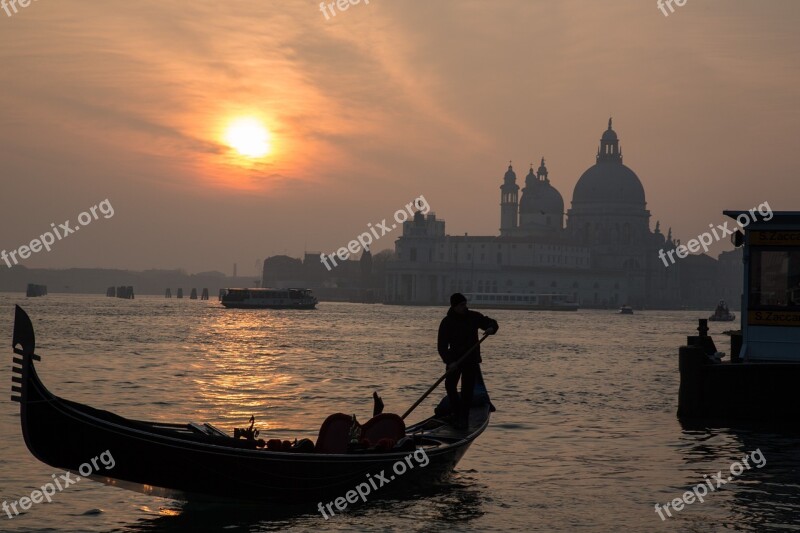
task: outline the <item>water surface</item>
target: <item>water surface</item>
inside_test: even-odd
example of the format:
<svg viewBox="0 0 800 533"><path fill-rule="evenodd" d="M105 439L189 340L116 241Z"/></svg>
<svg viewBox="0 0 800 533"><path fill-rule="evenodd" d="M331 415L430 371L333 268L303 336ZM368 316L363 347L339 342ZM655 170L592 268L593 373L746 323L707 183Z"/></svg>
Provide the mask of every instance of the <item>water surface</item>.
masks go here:
<svg viewBox="0 0 800 533"><path fill-rule="evenodd" d="M628 317L608 310L571 312L485 311L500 322L500 332L483 344L484 375L497 410L486 433L471 446L449 485L401 499L370 499L369 503L325 521L314 506L278 512L249 507L193 505L145 496L83 480L12 520L0 514L0 531L309 531L313 530L404 531L742 531L795 530L800 511L800 437L729 430L684 430L677 421L677 348L707 313L644 311ZM332 412L354 413L364 422L372 413L371 392L378 389L389 412L402 412L444 371L435 349L437 328L445 308L322 303L316 311L226 310L216 302L139 297L135 300L56 294L30 300L17 294L0 294L0 331L6 332L7 360L0 368L0 382L10 385L13 303L21 304L33 319L41 362L36 365L45 384L58 395L131 417L172 422L210 422L230 432L254 414L265 438L315 438L321 421ZM18 406L5 395L0 403L0 500L14 501L49 481L56 470L35 460L26 449L20 432ZM756 449L761 449L767 465L754 468L663 522L653 510L656 503L664 504ZM731 324L710 324L719 348L729 352L728 338L719 334ZM412 421L428 416L439 396L435 394L411 416Z"/></svg>

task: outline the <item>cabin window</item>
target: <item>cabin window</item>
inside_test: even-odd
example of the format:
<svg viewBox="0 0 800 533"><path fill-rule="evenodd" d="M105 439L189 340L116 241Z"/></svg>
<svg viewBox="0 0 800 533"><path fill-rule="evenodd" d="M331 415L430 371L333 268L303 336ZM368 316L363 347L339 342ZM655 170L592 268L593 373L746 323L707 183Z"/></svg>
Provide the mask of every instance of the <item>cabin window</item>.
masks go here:
<svg viewBox="0 0 800 533"><path fill-rule="evenodd" d="M794 249L778 249L772 246L768 249L753 246L751 250L749 280L749 309L796 308L800 311L800 250Z"/></svg>

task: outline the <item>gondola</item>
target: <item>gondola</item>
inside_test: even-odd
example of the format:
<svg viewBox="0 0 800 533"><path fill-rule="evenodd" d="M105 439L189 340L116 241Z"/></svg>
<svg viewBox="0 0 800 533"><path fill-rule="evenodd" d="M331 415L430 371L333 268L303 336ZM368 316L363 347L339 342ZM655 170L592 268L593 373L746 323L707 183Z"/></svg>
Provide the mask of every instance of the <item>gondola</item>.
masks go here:
<svg viewBox="0 0 800 533"><path fill-rule="evenodd" d="M232 437L210 425L151 422L131 419L55 396L45 387L35 370L34 361L42 360L35 352L35 338L32 324L27 314L17 305L13 335L12 400L20 403L21 423L25 443L32 454L46 464L107 484L155 496L191 501L252 501L270 505L328 502L344 496L358 485L382 473L387 481L371 498L399 490L429 486L448 477L471 443L488 427L491 403L473 404L467 427L462 430L436 416L406 427L405 434L413 439L412 452L422 450L429 460L425 466L416 464L399 475L397 463L408 463L409 450L391 449L383 453L328 453L276 451L247 447L245 441ZM107 451L114 459L113 469L98 468L86 477L79 472L80 466Z"/></svg>

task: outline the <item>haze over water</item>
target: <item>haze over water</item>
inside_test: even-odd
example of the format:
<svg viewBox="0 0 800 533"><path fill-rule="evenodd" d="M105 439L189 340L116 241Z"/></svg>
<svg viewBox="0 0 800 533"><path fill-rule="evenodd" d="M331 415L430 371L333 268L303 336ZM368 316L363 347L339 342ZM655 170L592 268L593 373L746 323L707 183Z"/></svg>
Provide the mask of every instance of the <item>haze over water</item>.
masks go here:
<svg viewBox="0 0 800 533"><path fill-rule="evenodd" d="M719 221L722 209L749 209L767 200L775 210L794 209L800 200L795 142L800 136L800 42L797 38L800 4L795 0L743 1L691 0L665 18L654 0L504 0L500 2L456 0L375 0L355 5L327 20L314 0L239 0L233 5L207 0L189 2L38 0L9 17L0 9L0 161L4 195L11 199L0 213L0 246L10 251L107 197L117 210L113 219L96 223L46 253L36 254L23 262L29 268L97 267L131 269L172 268L230 273L234 261L245 276L258 272L256 260L283 253L296 257L305 250L331 252L421 193L454 235L496 235L499 222L499 187L509 159L522 177L530 164L545 156L553 185L570 201L576 181L594 161L598 138L613 115L627 165L642 179L652 220L685 242ZM373 252L393 246L387 238ZM713 255L730 247L720 243Z"/></svg>
<svg viewBox="0 0 800 533"><path fill-rule="evenodd" d="M644 311L625 317L610 311L579 311L575 313L485 311L500 322L500 332L483 343L484 375L497 410L486 432L469 448L450 485L402 499L374 500L326 522L313 506L270 514L259 509L186 505L104 486L85 479L13 520L0 516L1 531L305 531L326 529L368 531L698 531L703 530L760 531L792 529L800 513L796 477L800 437L723 430L683 430L676 419L678 377L677 349L707 313ZM323 303L314 312L224 310L218 303L145 297L133 301L91 296L57 295L34 299L1 293L0 331L12 331L13 303L20 303L32 317L42 361L36 365L44 382L55 394L129 417L172 422L210 422L227 431L244 426L252 413L265 438L315 438L321 421L332 412L354 413L363 421L371 416L371 391L380 391L388 412L403 412L444 370L435 351L435 331L445 308ZM21 436L17 403L0 401L0 500L15 501L49 480L55 470L31 457ZM767 461L664 522L654 512L655 503L664 504L758 448ZM730 325L711 323L711 333L721 350L729 352L728 338L719 333ZM414 421L428 416L440 395L436 393L411 416ZM10 383L10 349L6 365L0 365L0 382Z"/></svg>

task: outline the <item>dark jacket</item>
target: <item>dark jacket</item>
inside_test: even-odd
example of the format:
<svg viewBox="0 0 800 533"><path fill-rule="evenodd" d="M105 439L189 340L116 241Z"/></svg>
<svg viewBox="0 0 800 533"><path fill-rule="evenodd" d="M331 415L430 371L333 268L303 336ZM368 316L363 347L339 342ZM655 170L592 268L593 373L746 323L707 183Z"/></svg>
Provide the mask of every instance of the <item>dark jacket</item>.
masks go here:
<svg viewBox="0 0 800 533"><path fill-rule="evenodd" d="M478 312L470 310L464 315L460 315L450 308L446 316L441 321L438 332L438 353L446 364L455 362L474 345L479 342L478 328L485 330L492 327L497 332L499 326L496 321ZM480 345L472 353L465 364L481 363L480 350Z"/></svg>

